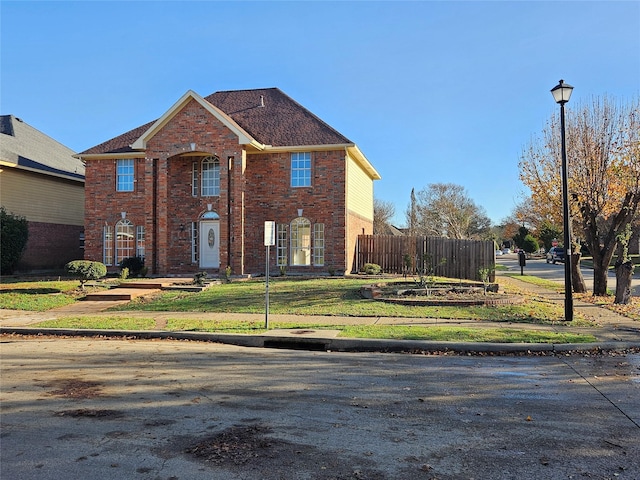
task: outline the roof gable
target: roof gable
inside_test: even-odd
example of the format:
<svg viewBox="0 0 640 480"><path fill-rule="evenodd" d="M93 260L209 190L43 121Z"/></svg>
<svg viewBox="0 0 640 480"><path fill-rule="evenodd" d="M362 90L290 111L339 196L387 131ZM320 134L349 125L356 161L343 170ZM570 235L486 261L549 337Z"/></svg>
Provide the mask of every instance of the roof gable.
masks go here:
<svg viewBox="0 0 640 480"><path fill-rule="evenodd" d="M237 135L239 140L239 144L252 144L256 143L254 139L228 116L222 111L191 90L189 90L166 112L157 120L150 125L131 145L132 150L142 150L146 148L146 142L150 139L160 130L188 103L192 100L197 102L223 124Z"/></svg>

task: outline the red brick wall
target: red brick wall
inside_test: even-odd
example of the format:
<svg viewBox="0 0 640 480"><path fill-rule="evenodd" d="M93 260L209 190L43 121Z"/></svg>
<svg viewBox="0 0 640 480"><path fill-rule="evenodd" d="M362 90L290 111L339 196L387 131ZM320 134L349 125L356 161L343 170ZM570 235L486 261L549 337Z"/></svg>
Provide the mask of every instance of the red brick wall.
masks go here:
<svg viewBox="0 0 640 480"><path fill-rule="evenodd" d="M209 203L220 218L220 270L230 265L234 274L259 274L265 271L264 221L270 220L286 225L298 216L298 209L313 223L325 223L325 265L316 267L288 267L288 272L305 272L350 271L356 237L365 227L365 233L371 233L369 223L357 219L349 221L349 236L354 239L347 241L345 150L312 152L312 186L300 188L290 188L290 153L248 154L243 164L243 152L236 135L196 102L191 101L148 141L145 157L135 160L135 192L115 192L116 160L88 160L86 168L85 232L86 236L85 258L102 262L102 236L105 223L114 227L123 210L134 225L145 224L146 244L146 265L152 274L189 274L199 271L198 265L191 263L191 222L197 222ZM192 197L192 162L201 160L204 155L216 155L220 161L220 195L216 197ZM271 248L271 267L276 268L276 248ZM192 156L190 145L195 142L197 156ZM154 191L159 199L152 202Z"/></svg>
<svg viewBox="0 0 640 480"><path fill-rule="evenodd" d="M274 221L278 224L288 224L298 216L298 209L303 209L302 216L310 220L311 224L325 223L325 265L320 267L287 266L287 272L305 272L326 273L329 269L342 270L346 268L345 248L346 168L344 149L339 151L312 152L312 179L310 187L301 187L291 188L290 183L290 153L248 155L247 167L246 220L247 224L246 253L246 270L250 273L263 273L265 269L264 221ZM271 256L270 266L271 272L276 266L276 247L270 249Z"/></svg>
<svg viewBox="0 0 640 480"><path fill-rule="evenodd" d="M29 236L25 251L16 268L17 271L22 271L62 269L67 262L83 258L83 251L80 247L80 235L83 230L82 226L65 225L39 222L28 222Z"/></svg>
<svg viewBox="0 0 640 480"><path fill-rule="evenodd" d="M346 253L347 261L347 268L346 272L357 273L355 267L355 257L357 245L357 236L362 234L369 235L373 234L373 221L365 219L359 215L349 212L348 215L347 226L348 224L347 233L347 249Z"/></svg>

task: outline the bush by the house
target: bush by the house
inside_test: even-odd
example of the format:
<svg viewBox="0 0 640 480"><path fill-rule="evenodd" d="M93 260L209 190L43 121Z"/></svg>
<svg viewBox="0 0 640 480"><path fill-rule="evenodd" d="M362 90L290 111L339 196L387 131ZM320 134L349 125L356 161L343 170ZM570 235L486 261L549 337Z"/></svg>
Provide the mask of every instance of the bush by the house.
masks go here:
<svg viewBox="0 0 640 480"><path fill-rule="evenodd" d="M85 283L90 280L96 280L107 275L107 269L104 263L85 260L75 260L77 261L72 261L66 264L65 268L69 274L75 277L79 277L81 289L84 288Z"/></svg>
<svg viewBox="0 0 640 480"><path fill-rule="evenodd" d="M121 261L119 265L122 270L128 269L128 276L132 277L136 277L140 276L142 271L144 267L144 259L141 257L135 256L137 257L131 257L125 258Z"/></svg>
<svg viewBox="0 0 640 480"><path fill-rule="evenodd" d="M377 275L381 273L381 267L377 264L371 263L367 263L363 265L362 272L368 275Z"/></svg>
<svg viewBox="0 0 640 480"><path fill-rule="evenodd" d="M0 207L0 218L1 240L0 251L1 255L0 272L3 274L12 274L15 267L21 258L27 243L28 237L28 227L27 220L23 217L8 213L4 207Z"/></svg>

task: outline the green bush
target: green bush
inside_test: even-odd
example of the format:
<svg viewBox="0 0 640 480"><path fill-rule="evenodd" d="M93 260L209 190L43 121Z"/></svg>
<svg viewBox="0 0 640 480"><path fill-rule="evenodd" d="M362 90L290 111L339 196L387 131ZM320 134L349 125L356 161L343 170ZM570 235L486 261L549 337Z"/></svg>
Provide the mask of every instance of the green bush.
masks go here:
<svg viewBox="0 0 640 480"><path fill-rule="evenodd" d="M80 285L84 290L84 284L89 280L96 280L107 275L107 269L104 263L85 260L77 260L67 263L65 267L68 273L73 276L80 277Z"/></svg>
<svg viewBox="0 0 640 480"><path fill-rule="evenodd" d="M144 259L141 257L135 256L137 257L129 257L122 260L119 265L121 269L128 269L128 276L135 277L140 276L141 272L144 267Z"/></svg>
<svg viewBox="0 0 640 480"><path fill-rule="evenodd" d="M537 241L531 234L527 234L524 238L521 246L524 251L528 253L533 253L539 250L539 245Z"/></svg>
<svg viewBox="0 0 640 480"><path fill-rule="evenodd" d="M25 218L7 212L4 207L0 207L0 226L1 230L0 249L1 256L0 271L3 274L12 274L15 267L21 258L27 243L28 237L28 225Z"/></svg>
<svg viewBox="0 0 640 480"><path fill-rule="evenodd" d="M381 273L381 268L379 265L372 263L367 263L363 266L362 270L365 274L370 275L377 275Z"/></svg>

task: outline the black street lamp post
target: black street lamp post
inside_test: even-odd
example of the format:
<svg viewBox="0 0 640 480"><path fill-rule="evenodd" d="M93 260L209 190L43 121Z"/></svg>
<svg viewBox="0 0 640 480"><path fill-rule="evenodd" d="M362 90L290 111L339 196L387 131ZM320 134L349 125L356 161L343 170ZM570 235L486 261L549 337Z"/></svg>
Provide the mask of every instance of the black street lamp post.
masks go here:
<svg viewBox="0 0 640 480"><path fill-rule="evenodd" d="M558 85L551 90L555 101L560 105L561 113L560 117L561 121L561 144L562 166L562 184L563 218L564 241L565 257L564 265L565 273L565 321L573 321L573 304L572 289L571 266L571 237L570 232L571 224L568 197L568 180L565 129L565 114L564 105L569 101L573 87L560 80Z"/></svg>

